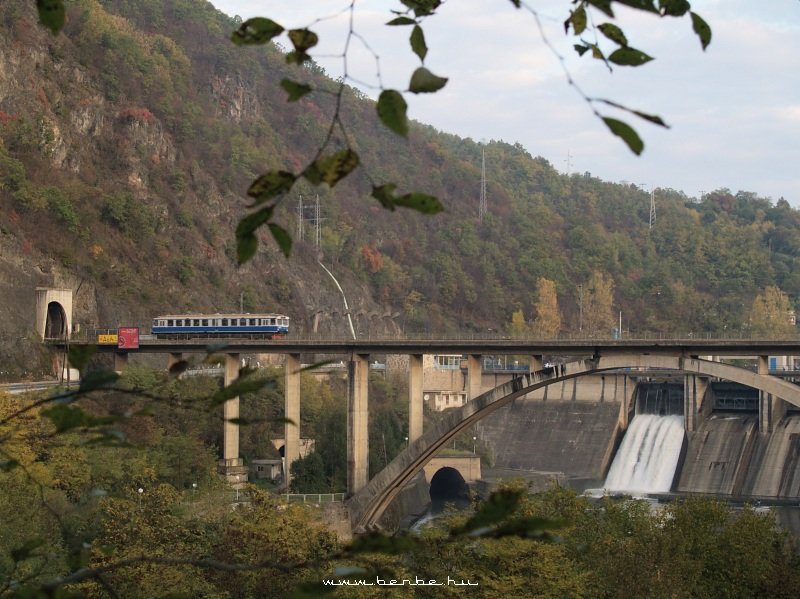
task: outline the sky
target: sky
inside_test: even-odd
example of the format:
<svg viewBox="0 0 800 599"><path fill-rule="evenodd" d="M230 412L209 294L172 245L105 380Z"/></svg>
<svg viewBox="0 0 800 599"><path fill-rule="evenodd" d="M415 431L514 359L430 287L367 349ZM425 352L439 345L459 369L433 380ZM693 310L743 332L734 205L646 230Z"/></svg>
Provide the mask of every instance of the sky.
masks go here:
<svg viewBox="0 0 800 599"><path fill-rule="evenodd" d="M661 19L622 7L614 9L630 44L656 59L638 68L614 66L613 72L587 54L580 59L572 48L577 39L564 33L563 22L573 4L568 0L527 0L538 14L548 45L544 43L534 16L505 0L448 0L423 24L428 50L424 65L435 74L450 78L445 88L434 94L405 94L409 117L442 131L479 141L499 140L520 144L533 155L545 157L561 173L588 172L607 181L636 183L644 189L673 188L693 197L721 188L752 192L776 201L781 197L800 208L800 0L692 0L692 8L712 27L712 42L704 53L688 17ZM356 0L353 14L354 30L361 36L350 40L347 62L348 82L375 99L382 87L404 90L419 61L409 48L409 27L385 27L393 9L403 9L399 0ZM348 0L211 0L220 11L243 17L268 16L288 29L308 26L320 36L320 45L309 53L333 77L340 77L350 16ZM662 118L671 127L666 130L598 104L599 113L628 122L638 131L646 146L639 158L597 118L576 88L568 83L565 69L586 96L605 98ZM594 12L595 25L608 20ZM285 47L291 47L285 36L276 40ZM491 180L491 165L487 163L487 178ZM609 52L615 47L600 41Z"/></svg>

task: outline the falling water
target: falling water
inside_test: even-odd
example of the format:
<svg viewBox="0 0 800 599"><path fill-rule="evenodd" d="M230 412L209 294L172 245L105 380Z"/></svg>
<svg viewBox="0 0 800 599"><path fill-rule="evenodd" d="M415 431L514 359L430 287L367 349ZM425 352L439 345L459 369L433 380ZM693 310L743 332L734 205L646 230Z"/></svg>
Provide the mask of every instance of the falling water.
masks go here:
<svg viewBox="0 0 800 599"><path fill-rule="evenodd" d="M666 492L670 490L680 456L684 435L683 417L678 415L662 416L651 414L640 414L633 418L612 464L604 485L608 491L636 493L653 493Z"/></svg>

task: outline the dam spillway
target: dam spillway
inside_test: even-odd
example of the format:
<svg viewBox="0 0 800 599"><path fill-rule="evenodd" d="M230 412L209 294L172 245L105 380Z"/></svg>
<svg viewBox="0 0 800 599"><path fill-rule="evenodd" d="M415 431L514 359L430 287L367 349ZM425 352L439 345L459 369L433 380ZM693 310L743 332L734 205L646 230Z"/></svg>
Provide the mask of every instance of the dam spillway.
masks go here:
<svg viewBox="0 0 800 599"><path fill-rule="evenodd" d="M679 415L662 416L654 414L641 414L634 417L625 435L607 476L604 488L610 491L636 493L657 493L670 491L680 457L684 439L683 417Z"/></svg>

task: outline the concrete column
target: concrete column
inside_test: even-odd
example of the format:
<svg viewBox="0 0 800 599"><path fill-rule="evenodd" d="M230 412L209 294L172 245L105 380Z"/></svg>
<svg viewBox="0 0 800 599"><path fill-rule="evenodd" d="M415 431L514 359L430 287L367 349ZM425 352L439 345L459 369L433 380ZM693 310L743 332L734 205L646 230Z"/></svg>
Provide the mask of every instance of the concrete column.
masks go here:
<svg viewBox="0 0 800 599"><path fill-rule="evenodd" d="M470 401L474 399L480 395L482 390L482 355L469 355L467 358L467 391L468 395L467 400Z"/></svg>
<svg viewBox="0 0 800 599"><path fill-rule="evenodd" d="M413 354L409 356L409 425L408 432L409 444L422 435L423 429L423 354Z"/></svg>
<svg viewBox="0 0 800 599"><path fill-rule="evenodd" d="M538 371L543 368L543 360L542 355L531 355L530 358L530 372Z"/></svg>
<svg viewBox="0 0 800 599"><path fill-rule="evenodd" d="M706 377L701 377L693 375L686 375L684 378L684 406L685 430L689 432L696 431L704 419L705 412L703 404L703 399L710 380Z"/></svg>
<svg viewBox="0 0 800 599"><path fill-rule="evenodd" d="M294 424L285 423L284 430L284 452L285 482L287 489L291 479L291 464L300 458L300 354L287 354L285 364L285 417Z"/></svg>
<svg viewBox="0 0 800 599"><path fill-rule="evenodd" d="M169 353L167 360L167 366L168 370L171 370L173 366L182 360L182 353Z"/></svg>
<svg viewBox="0 0 800 599"><path fill-rule="evenodd" d="M114 352L114 364L113 368L115 372L120 372L124 371L127 367L129 354L126 352Z"/></svg>
<svg viewBox="0 0 800 599"><path fill-rule="evenodd" d="M362 354L353 354L348 366L348 412L347 435L347 460L348 494L352 495L365 486L368 480L368 378L369 356Z"/></svg>
<svg viewBox="0 0 800 599"><path fill-rule="evenodd" d="M239 418L239 397L237 396L226 401L223 405L223 461L225 466L240 466L239 453L239 425L228 420ZM237 380L239 375L239 353L225 354L224 375L224 387L229 386Z"/></svg>
<svg viewBox="0 0 800 599"><path fill-rule="evenodd" d="M771 419L772 395L761 391L759 393L759 433L767 433L771 432L772 418ZM769 371L768 356L757 356L757 373L760 375L768 375Z"/></svg>

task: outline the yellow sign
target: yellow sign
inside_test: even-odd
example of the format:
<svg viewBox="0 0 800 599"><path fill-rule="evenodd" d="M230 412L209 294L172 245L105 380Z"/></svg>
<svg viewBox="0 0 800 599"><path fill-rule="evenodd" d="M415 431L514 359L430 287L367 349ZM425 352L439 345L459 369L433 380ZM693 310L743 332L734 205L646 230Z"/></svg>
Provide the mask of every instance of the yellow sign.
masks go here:
<svg viewBox="0 0 800 599"><path fill-rule="evenodd" d="M99 334L98 337L97 343L101 345L118 345L118 334Z"/></svg>

